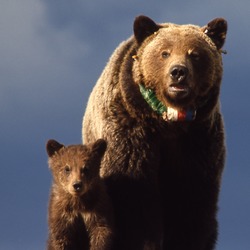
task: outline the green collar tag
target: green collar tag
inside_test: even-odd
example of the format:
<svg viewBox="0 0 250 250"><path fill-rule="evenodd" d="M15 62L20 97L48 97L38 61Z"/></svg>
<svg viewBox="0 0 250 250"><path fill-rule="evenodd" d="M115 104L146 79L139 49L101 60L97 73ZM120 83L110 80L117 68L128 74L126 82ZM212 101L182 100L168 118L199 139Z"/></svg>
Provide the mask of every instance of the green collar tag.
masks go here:
<svg viewBox="0 0 250 250"><path fill-rule="evenodd" d="M157 112L159 115L163 115L164 112L167 112L167 108L163 103L158 100L153 90L149 89L147 89L141 84L138 86L140 87L140 91L142 95L145 100L153 110Z"/></svg>

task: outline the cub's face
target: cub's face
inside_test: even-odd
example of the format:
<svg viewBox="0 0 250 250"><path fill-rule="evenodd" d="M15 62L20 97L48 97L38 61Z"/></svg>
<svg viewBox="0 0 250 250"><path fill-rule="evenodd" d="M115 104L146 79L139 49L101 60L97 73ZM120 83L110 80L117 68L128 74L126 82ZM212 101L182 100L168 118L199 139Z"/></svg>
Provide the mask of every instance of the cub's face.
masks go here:
<svg viewBox="0 0 250 250"><path fill-rule="evenodd" d="M93 166L93 160L90 159L89 154L86 147L80 146L75 146L71 147L62 148L55 156L50 159L51 168L55 182L62 186L65 191L73 195L81 195L87 191L89 186L91 186L91 182L98 176L98 172L95 170L95 166Z"/></svg>
<svg viewBox="0 0 250 250"><path fill-rule="evenodd" d="M66 147L59 143L53 140L49 140L47 144L47 150L49 157L49 165L53 176L54 182L57 186L62 188L65 192L69 193L74 196L80 196L87 192L99 178L99 174L100 162L106 148L106 142L103 140L98 140L95 144L91 145L73 145Z"/></svg>
<svg viewBox="0 0 250 250"><path fill-rule="evenodd" d="M158 99L166 105L178 108L194 108L202 98L206 99L211 89L215 87L219 87L222 75L222 66L220 49L224 42L227 28L225 19L216 19L212 22L203 28L191 25L181 25L169 24L157 25L152 20L142 16L137 18L134 25L135 37L139 45L135 67L136 74L140 76L139 83L143 83L146 88L152 89L155 93Z"/></svg>

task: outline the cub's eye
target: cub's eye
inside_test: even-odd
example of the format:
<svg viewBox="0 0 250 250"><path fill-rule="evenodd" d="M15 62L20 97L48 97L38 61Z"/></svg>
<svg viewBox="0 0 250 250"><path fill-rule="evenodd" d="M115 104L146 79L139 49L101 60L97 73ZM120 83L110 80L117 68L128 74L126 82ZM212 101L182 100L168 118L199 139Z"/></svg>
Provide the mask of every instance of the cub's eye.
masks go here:
<svg viewBox="0 0 250 250"><path fill-rule="evenodd" d="M164 51L161 53L163 59L164 58L168 58L170 56L170 52L166 51Z"/></svg>
<svg viewBox="0 0 250 250"><path fill-rule="evenodd" d="M67 174L69 174L71 171L69 166L67 164L64 169L64 172Z"/></svg>
<svg viewBox="0 0 250 250"><path fill-rule="evenodd" d="M89 167L90 166L86 165L82 167L81 170L81 174L87 175L89 172Z"/></svg>

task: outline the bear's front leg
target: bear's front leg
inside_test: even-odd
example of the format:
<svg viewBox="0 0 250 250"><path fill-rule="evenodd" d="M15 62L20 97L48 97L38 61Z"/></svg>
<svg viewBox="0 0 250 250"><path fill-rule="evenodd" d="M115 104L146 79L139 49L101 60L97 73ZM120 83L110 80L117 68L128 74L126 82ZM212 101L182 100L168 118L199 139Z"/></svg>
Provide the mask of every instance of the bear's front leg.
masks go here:
<svg viewBox="0 0 250 250"><path fill-rule="evenodd" d="M50 225L49 236L47 244L48 245L47 249L50 250L68 250L73 249L71 245L70 233L72 230L70 229L68 221L67 221L60 216L56 216L52 218L50 216Z"/></svg>
<svg viewBox="0 0 250 250"><path fill-rule="evenodd" d="M110 250L112 249L113 235L112 229L106 226L97 226L93 228L90 234L90 250Z"/></svg>
<svg viewBox="0 0 250 250"><path fill-rule="evenodd" d="M47 250L72 250L89 249L89 245L88 242L89 240L87 235L85 226L83 222L82 218L75 213L70 212L65 209L59 209L59 207L55 200L52 199L50 205L48 222L49 226L49 235L47 243Z"/></svg>

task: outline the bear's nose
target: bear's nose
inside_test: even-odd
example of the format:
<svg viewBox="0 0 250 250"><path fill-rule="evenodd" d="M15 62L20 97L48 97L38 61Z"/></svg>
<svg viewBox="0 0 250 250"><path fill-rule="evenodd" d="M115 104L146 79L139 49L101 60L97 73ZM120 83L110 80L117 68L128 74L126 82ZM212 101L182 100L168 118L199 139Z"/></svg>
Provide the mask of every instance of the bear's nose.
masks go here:
<svg viewBox="0 0 250 250"><path fill-rule="evenodd" d="M187 67L180 65L177 65L173 66L170 70L170 75L173 80L178 83L182 82L187 76L189 72Z"/></svg>
<svg viewBox="0 0 250 250"><path fill-rule="evenodd" d="M75 190L76 191L80 191L81 190L83 185L82 186L82 181L78 181L73 183L73 187Z"/></svg>

